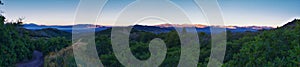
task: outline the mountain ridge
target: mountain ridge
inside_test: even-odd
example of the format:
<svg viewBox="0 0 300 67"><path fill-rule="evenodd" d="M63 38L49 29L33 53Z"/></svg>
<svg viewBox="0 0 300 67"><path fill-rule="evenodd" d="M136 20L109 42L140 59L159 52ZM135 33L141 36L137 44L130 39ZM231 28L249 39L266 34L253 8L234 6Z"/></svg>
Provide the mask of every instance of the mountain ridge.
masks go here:
<svg viewBox="0 0 300 67"><path fill-rule="evenodd" d="M254 32L262 30L265 30L276 29L276 28L268 26L212 26L200 24L167 24L149 25L139 25L123 26L107 26L103 25L85 24L67 25L40 25L31 23L29 24L23 24L23 27L30 30L38 30L50 28L54 28L62 31L73 32L71 31L75 29L86 28L95 28L95 32L105 30L114 27L132 27L137 30L149 32L156 33L163 33L168 32L174 30L176 29L174 28L187 28L192 27L196 28L197 32L201 32L210 33L210 28L214 27L215 28L224 28L228 31L235 32L245 32L249 31ZM298 19L294 19L293 21L289 22L286 24L280 27L276 27L278 28L282 28L287 27L296 26L296 23L294 23L300 20Z"/></svg>
<svg viewBox="0 0 300 67"><path fill-rule="evenodd" d="M141 25L123 26L105 26L99 25L85 24L71 25L61 26L55 25L51 26L43 25L25 24L24 23L23 27L30 30L39 30L49 28L53 28L64 31L71 32L75 29L86 28L95 28L95 32L100 31L115 27L132 27L137 30L149 32L156 33L165 33L171 31L176 29L174 28L194 28L198 31L196 32L201 32L210 33L210 28L214 27L215 28L225 28L227 30L234 32L242 32L251 31L253 32L261 30L266 30L273 29L272 27L262 26L209 26L198 24L169 24L153 25L154 26L146 25Z"/></svg>

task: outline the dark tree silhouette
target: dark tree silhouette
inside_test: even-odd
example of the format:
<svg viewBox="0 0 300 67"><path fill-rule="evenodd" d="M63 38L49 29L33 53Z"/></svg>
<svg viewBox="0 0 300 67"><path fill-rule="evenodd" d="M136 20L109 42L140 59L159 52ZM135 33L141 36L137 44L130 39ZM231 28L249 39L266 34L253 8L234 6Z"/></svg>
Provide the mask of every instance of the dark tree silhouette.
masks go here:
<svg viewBox="0 0 300 67"><path fill-rule="evenodd" d="M4 25L5 17L1 15L0 16L0 26Z"/></svg>
<svg viewBox="0 0 300 67"><path fill-rule="evenodd" d="M4 15L3 17L1 13L3 13L1 9L0 11L0 25L3 25L5 20L5 19ZM3 5L2 1L0 0L0 5Z"/></svg>
<svg viewBox="0 0 300 67"><path fill-rule="evenodd" d="M18 19L17 20L16 24L19 26L21 26L23 23L23 19L24 21L25 17L22 17Z"/></svg>
<svg viewBox="0 0 300 67"><path fill-rule="evenodd" d="M4 2L3 4L1 0L0 1L0 5L4 5ZM2 9L1 11L0 9L0 14L2 17L1 13L3 13Z"/></svg>
<svg viewBox="0 0 300 67"><path fill-rule="evenodd" d="M0 1L0 5L4 5L1 0Z"/></svg>

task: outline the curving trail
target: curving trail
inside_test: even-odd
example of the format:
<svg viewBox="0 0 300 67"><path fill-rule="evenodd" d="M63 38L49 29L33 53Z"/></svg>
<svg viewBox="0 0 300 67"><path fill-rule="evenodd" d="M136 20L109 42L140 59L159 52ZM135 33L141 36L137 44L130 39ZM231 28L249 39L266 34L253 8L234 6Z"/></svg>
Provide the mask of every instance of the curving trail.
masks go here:
<svg viewBox="0 0 300 67"><path fill-rule="evenodd" d="M43 53L35 50L33 53L33 59L29 61L25 62L18 63L17 62L16 67L43 67L44 58L43 57Z"/></svg>

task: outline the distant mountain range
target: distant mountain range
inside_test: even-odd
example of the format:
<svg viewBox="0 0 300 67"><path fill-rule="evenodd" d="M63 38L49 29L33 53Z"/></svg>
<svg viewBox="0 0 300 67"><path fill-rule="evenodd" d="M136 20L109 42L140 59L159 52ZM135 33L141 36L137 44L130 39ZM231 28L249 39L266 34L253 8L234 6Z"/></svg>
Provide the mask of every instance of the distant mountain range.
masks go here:
<svg viewBox="0 0 300 67"><path fill-rule="evenodd" d="M148 32L157 33L161 33L168 32L174 30L176 29L174 28L184 28L195 27L197 31L198 32L202 32L209 33L211 27L218 28L226 28L227 31L236 32L242 32L251 31L253 32L261 30L268 30L273 28L274 27L260 26L210 26L198 24L162 24L158 25L149 26L145 25L136 25L132 26L134 29ZM71 32L72 32L72 27L81 28L95 28L95 31L100 31L114 27L112 26L106 26L98 25L86 24L68 25L61 26L59 25L46 25L28 24L24 24L23 27L30 30L39 30L49 28L53 28L64 31Z"/></svg>

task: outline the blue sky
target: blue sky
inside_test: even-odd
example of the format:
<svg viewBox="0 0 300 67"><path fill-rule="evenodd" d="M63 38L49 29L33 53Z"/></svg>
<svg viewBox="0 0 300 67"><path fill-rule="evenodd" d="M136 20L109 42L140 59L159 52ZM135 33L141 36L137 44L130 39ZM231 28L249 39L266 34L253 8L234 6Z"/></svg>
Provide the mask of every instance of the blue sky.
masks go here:
<svg viewBox="0 0 300 67"><path fill-rule="evenodd" d="M222 11L225 23L225 25L248 26L254 25L261 26L274 26L272 27L280 26L284 24L288 21L297 17L300 17L300 0L218 0L218 2ZM79 0L2 0L6 4L3 6L1 6L1 10L3 10L8 20L12 20L21 17L26 17L26 23L32 23L48 25L68 25L73 24L73 22L77 6L78 6ZM113 20L124 7L134 1L132 0L110 0L104 8L103 15L97 19L103 21L100 25L113 25ZM200 9L196 7L192 0L173 0L174 2L186 11L188 16L190 17L192 22L198 24L208 24ZM151 25L152 24L161 24L158 22L147 22L143 24Z"/></svg>

